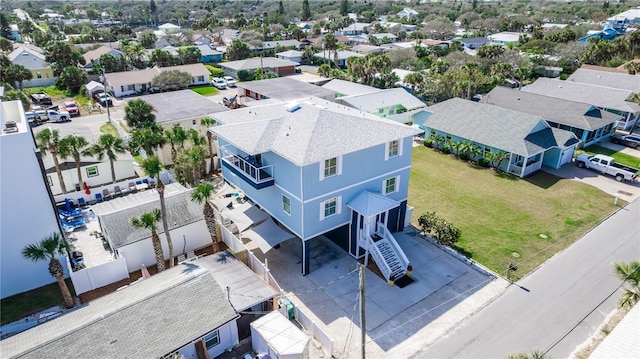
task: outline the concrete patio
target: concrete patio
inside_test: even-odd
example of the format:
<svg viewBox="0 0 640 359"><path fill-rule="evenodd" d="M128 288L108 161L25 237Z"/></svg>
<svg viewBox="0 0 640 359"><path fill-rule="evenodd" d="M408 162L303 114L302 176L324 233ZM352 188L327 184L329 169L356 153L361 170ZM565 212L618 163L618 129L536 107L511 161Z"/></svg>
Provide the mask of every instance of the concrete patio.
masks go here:
<svg viewBox="0 0 640 359"><path fill-rule="evenodd" d="M449 252L417 234L415 229L408 227L406 231L393 234L413 265L412 278L416 280L404 288L390 285L370 270L366 269L366 323L368 338L366 349L368 358L408 357L444 334L496 297L508 286L508 282L491 274L472 263L455 257ZM359 316L358 297L359 293L358 262L347 253L324 236L311 240L311 273L306 276L301 276L301 245L298 239L289 240L281 244L280 248L271 250L265 255L257 249L251 251L262 260L267 260L270 270L289 298L318 324L333 339L334 355L339 358L358 357L360 351ZM250 250L253 244L247 243Z"/></svg>
<svg viewBox="0 0 640 359"><path fill-rule="evenodd" d="M87 226L85 227L78 228L66 236L75 249L82 252L84 257L84 263L86 267L92 267L113 261L115 258L112 252L106 247L101 239L92 233L100 232L100 227L97 219L91 217L90 207L83 209L83 217Z"/></svg>

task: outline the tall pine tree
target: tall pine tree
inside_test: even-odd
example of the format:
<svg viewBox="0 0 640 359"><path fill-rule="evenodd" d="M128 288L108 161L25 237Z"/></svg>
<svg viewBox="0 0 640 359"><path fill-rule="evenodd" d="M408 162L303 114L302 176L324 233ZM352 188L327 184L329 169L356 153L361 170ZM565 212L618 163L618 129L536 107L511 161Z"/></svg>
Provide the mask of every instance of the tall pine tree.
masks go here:
<svg viewBox="0 0 640 359"><path fill-rule="evenodd" d="M340 14L343 16L347 16L348 14L348 0L341 0L340 9Z"/></svg>
<svg viewBox="0 0 640 359"><path fill-rule="evenodd" d="M279 8L278 12L280 15L284 15L285 13L284 5L283 4L282 0L279 3Z"/></svg>
<svg viewBox="0 0 640 359"><path fill-rule="evenodd" d="M301 19L304 21L306 21L310 19L311 17L311 13L309 4L309 0L303 0L302 10L302 14Z"/></svg>

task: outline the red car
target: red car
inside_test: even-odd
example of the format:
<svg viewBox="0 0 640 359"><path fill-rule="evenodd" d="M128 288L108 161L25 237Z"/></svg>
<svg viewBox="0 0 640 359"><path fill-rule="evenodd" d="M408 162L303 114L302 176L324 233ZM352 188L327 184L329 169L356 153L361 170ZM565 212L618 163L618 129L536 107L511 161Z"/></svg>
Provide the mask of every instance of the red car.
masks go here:
<svg viewBox="0 0 640 359"><path fill-rule="evenodd" d="M80 111L75 101L67 101L64 103L65 109L71 116L80 116Z"/></svg>

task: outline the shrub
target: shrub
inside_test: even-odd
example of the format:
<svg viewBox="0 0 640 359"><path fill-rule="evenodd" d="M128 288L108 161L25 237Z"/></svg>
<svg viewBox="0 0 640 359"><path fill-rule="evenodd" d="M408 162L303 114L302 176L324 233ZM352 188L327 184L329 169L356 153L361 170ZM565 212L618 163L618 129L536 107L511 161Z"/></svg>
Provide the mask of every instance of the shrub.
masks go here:
<svg viewBox="0 0 640 359"><path fill-rule="evenodd" d="M423 143L425 147L433 147L433 141L429 139L425 139Z"/></svg>
<svg viewBox="0 0 640 359"><path fill-rule="evenodd" d="M451 153L451 149L447 146L443 146L441 150L442 152L442 153L446 154L450 154Z"/></svg>
<svg viewBox="0 0 640 359"><path fill-rule="evenodd" d="M418 222L423 232L433 237L440 244L452 247L457 242L461 235L461 231L450 223L445 220L438 217L435 212L431 212L422 215L418 220Z"/></svg>
<svg viewBox="0 0 640 359"><path fill-rule="evenodd" d="M225 75L224 71L220 68L214 66L208 65L204 65L213 77L220 77L225 76Z"/></svg>
<svg viewBox="0 0 640 359"><path fill-rule="evenodd" d="M484 158L480 158L478 161L478 165L482 167L489 167L489 162L488 160Z"/></svg>
<svg viewBox="0 0 640 359"><path fill-rule="evenodd" d="M253 80L253 74L246 70L240 70L242 71L238 71L237 75L238 75L239 80L244 81L249 81Z"/></svg>
<svg viewBox="0 0 640 359"><path fill-rule="evenodd" d="M468 160L469 159L467 154L465 153L461 153L459 156L460 159L464 161Z"/></svg>

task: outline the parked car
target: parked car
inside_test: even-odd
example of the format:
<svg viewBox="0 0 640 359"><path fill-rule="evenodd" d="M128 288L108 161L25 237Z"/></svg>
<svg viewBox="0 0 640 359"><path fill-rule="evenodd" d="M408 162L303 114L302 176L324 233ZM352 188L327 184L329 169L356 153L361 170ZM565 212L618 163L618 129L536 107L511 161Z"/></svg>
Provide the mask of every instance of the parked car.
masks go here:
<svg viewBox="0 0 640 359"><path fill-rule="evenodd" d="M234 88L236 87L236 81L233 77L229 76L225 76L224 79L225 82L227 87Z"/></svg>
<svg viewBox="0 0 640 359"><path fill-rule="evenodd" d="M226 84L224 79L216 77L211 80L211 85L217 88L218 89L223 90L227 88Z"/></svg>
<svg viewBox="0 0 640 359"><path fill-rule="evenodd" d="M633 134L627 135L617 134L615 134L610 137L610 141L617 144L620 144L637 149L640 149L640 135Z"/></svg>
<svg viewBox="0 0 640 359"><path fill-rule="evenodd" d="M65 110L72 116L80 116L80 112L79 107L78 107L76 102L74 101L66 101L64 102Z"/></svg>
<svg viewBox="0 0 640 359"><path fill-rule="evenodd" d="M100 91L101 92L96 92L94 95L95 100L99 103L104 107L108 107L106 106L112 107L113 105L113 101L110 95L104 92Z"/></svg>
<svg viewBox="0 0 640 359"><path fill-rule="evenodd" d="M45 121L60 122L65 122L70 120L71 116L69 112L65 111L59 111L52 108L47 110L41 110L31 111L25 112L25 116L28 121L33 125L39 125Z"/></svg>
<svg viewBox="0 0 640 359"><path fill-rule="evenodd" d="M39 92L30 95L31 102L37 105L48 105L48 106L52 105L52 100L50 96L43 92Z"/></svg>
<svg viewBox="0 0 640 359"><path fill-rule="evenodd" d="M575 162L579 168L588 168L599 172L603 174L607 174L613 176L618 182L627 181L632 181L637 179L638 169L616 163L614 158L599 154L595 155L581 154L575 160Z"/></svg>
<svg viewBox="0 0 640 359"><path fill-rule="evenodd" d="M122 92L122 97L136 96L141 94L140 93L140 92L136 90L127 90Z"/></svg>

